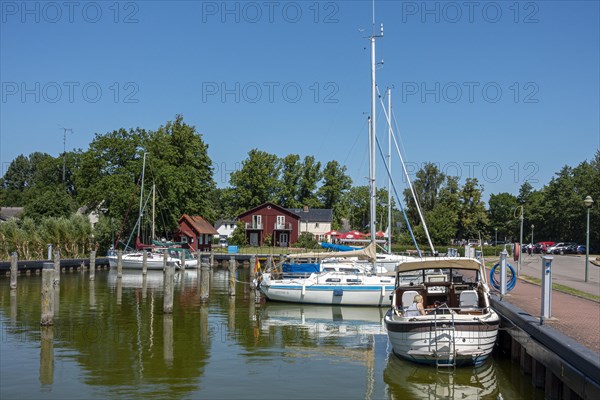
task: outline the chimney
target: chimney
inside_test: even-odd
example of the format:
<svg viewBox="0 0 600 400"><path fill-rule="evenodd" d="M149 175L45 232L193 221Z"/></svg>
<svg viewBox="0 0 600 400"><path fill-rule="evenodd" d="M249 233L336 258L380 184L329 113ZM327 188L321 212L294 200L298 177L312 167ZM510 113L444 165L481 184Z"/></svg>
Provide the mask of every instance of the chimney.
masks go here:
<svg viewBox="0 0 600 400"><path fill-rule="evenodd" d="M305 212L308 212L309 210L309 208L306 204L303 208L304 213Z"/></svg>

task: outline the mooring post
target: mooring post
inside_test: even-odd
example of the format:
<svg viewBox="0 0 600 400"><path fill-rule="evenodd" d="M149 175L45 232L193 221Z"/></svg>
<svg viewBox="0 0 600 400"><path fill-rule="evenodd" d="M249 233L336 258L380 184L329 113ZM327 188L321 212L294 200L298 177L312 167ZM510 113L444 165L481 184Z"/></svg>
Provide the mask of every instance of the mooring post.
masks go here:
<svg viewBox="0 0 600 400"><path fill-rule="evenodd" d="M10 277L10 288L12 289L16 289L17 287L18 261L18 257L16 252L13 252L11 256Z"/></svg>
<svg viewBox="0 0 600 400"><path fill-rule="evenodd" d="M505 247L502 252L500 254L500 268L501 296L503 297L506 295L507 291L507 261L508 253Z"/></svg>
<svg viewBox="0 0 600 400"><path fill-rule="evenodd" d="M173 301L174 271L175 267L174 263L167 263L167 252L165 249L164 254L164 263L165 267L164 278L164 295L163 312L166 314L171 314L173 311Z"/></svg>
<svg viewBox="0 0 600 400"><path fill-rule="evenodd" d="M257 270L256 267L256 256L252 255L250 259L249 272L250 285L250 289L253 290L255 289L255 282Z"/></svg>
<svg viewBox="0 0 600 400"><path fill-rule="evenodd" d="M199 272L202 266L202 253L200 249L199 248L196 252L197 269Z"/></svg>
<svg viewBox="0 0 600 400"><path fill-rule="evenodd" d="M143 252L142 261L142 275L147 275L147 266L148 256L147 251L144 250Z"/></svg>
<svg viewBox="0 0 600 400"><path fill-rule="evenodd" d="M42 271L42 281L41 304L41 325L46 326L53 325L54 311L54 274L55 272L53 263L44 263Z"/></svg>
<svg viewBox="0 0 600 400"><path fill-rule="evenodd" d="M180 270L183 272L185 272L185 266L186 268L185 259L186 261L185 255L185 251L182 247L180 255Z"/></svg>
<svg viewBox="0 0 600 400"><path fill-rule="evenodd" d="M232 255L230 258L229 265L229 296L235 296L236 273L236 263L235 256Z"/></svg>
<svg viewBox="0 0 600 400"><path fill-rule="evenodd" d="M47 244L47 260L50 261L52 260L52 244Z"/></svg>
<svg viewBox="0 0 600 400"><path fill-rule="evenodd" d="M199 282L200 296L200 300L203 304L209 300L210 280L210 273L209 266L205 259L202 259L201 266L199 270L200 271Z"/></svg>
<svg viewBox="0 0 600 400"><path fill-rule="evenodd" d="M90 254L90 264L89 268L90 272L90 277L88 278L92 281L95 280L95 265L96 255L96 251L91 251Z"/></svg>
<svg viewBox="0 0 600 400"><path fill-rule="evenodd" d="M122 270L123 266L122 263L122 254L123 254L122 250L118 250L117 255L117 278L122 278Z"/></svg>
<svg viewBox="0 0 600 400"><path fill-rule="evenodd" d="M60 255L60 251L55 251L54 254L54 279L57 284L61 283L60 282L61 271L60 260L61 256Z"/></svg>

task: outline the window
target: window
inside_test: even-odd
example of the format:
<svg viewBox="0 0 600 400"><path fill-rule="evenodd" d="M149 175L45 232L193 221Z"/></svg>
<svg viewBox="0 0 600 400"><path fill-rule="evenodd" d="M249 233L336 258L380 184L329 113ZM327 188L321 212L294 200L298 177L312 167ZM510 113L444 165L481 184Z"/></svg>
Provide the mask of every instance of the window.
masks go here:
<svg viewBox="0 0 600 400"><path fill-rule="evenodd" d="M316 222L315 224L315 228L319 228L319 222Z"/></svg>

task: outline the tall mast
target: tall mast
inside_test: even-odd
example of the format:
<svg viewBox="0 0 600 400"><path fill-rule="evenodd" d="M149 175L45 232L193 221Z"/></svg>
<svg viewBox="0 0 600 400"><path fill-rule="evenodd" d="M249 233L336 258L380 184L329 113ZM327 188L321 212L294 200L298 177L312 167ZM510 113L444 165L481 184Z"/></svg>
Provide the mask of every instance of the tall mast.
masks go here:
<svg viewBox="0 0 600 400"><path fill-rule="evenodd" d="M153 195L152 202L152 240L154 240L156 236L155 235L155 185L153 182L152 191Z"/></svg>
<svg viewBox="0 0 600 400"><path fill-rule="evenodd" d="M376 70L375 47L375 39L383 36L383 25L381 25L380 35L375 35L374 30L370 37L371 61L371 124L370 141L370 166L369 170L370 174L369 178L370 188L370 225L371 243L375 245L376 235L376 226L375 228L376 217L376 148L376 93L377 89L376 84ZM374 13L373 15L373 23L374 21Z"/></svg>
<svg viewBox="0 0 600 400"><path fill-rule="evenodd" d="M145 168L146 158L146 154L144 151L143 158L143 165L141 181L140 200L139 208L138 221L138 228L137 233L138 239L140 236L141 226L142 208L143 200L144 186Z"/></svg>
<svg viewBox="0 0 600 400"><path fill-rule="evenodd" d="M388 153L387 157L388 171L388 201L387 199L388 208L387 243L388 254L391 254L391 236L392 232L391 225L392 218L391 217L392 208L391 201L392 200L391 191L392 187L391 174L392 167L391 166L391 150L392 146L391 141L392 129L391 124L388 123ZM388 116L392 116L391 115L392 110L391 107L391 89L392 88L388 87ZM388 121L390 118L388 117Z"/></svg>

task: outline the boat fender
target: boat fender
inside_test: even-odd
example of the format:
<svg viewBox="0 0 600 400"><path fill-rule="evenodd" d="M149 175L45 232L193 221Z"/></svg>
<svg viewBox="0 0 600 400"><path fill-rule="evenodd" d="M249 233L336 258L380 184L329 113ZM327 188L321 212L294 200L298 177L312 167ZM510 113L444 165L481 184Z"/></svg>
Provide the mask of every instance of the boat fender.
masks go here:
<svg viewBox="0 0 600 400"><path fill-rule="evenodd" d="M306 288L305 285L302 285L301 290L301 295L304 296L305 296L306 292Z"/></svg>
<svg viewBox="0 0 600 400"><path fill-rule="evenodd" d="M518 261L520 257L521 247L520 243L515 243L514 246L514 252L513 257L515 262L517 262Z"/></svg>
<svg viewBox="0 0 600 400"><path fill-rule="evenodd" d="M382 285L381 288L381 297L384 297L385 295L385 286Z"/></svg>
<svg viewBox="0 0 600 400"><path fill-rule="evenodd" d="M335 288L333 292L333 295L336 296L343 296L343 289L341 288Z"/></svg>

